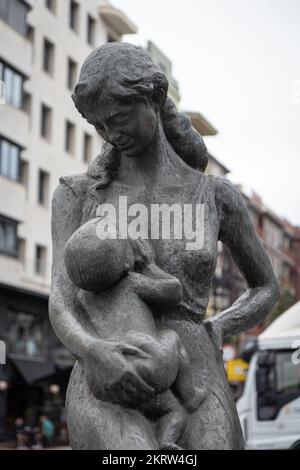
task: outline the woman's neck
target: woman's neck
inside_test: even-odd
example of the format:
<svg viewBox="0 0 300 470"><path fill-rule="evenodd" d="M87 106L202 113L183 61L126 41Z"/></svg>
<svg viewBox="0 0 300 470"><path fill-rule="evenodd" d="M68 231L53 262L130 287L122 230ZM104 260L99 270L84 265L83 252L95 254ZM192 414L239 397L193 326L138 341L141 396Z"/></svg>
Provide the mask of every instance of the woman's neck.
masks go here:
<svg viewBox="0 0 300 470"><path fill-rule="evenodd" d="M132 157L121 156L117 179L125 184L136 186L144 186L147 184L158 184L162 182L165 184L167 180L172 180L181 174L185 166L181 159L175 152L167 140L160 120L158 120L158 125L154 137L148 147L139 155Z"/></svg>

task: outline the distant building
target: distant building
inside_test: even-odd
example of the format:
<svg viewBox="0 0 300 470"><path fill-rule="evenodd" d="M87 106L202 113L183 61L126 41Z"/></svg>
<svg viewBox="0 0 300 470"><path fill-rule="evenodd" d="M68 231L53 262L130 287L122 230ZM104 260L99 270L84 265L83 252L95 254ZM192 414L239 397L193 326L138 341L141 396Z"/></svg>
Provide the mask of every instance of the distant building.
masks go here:
<svg viewBox="0 0 300 470"><path fill-rule="evenodd" d="M282 291L288 291L290 298L295 301L300 300L300 228L292 225L285 219L283 219L277 215L263 203L262 199L255 193L245 191L242 186L238 186L246 203L254 227L265 248L267 254L271 262L273 269ZM219 243L219 254L212 292L209 305L208 314L213 314L228 308L246 288L246 284L237 267L226 249ZM220 171L221 167L218 168L214 167L214 174L220 175Z"/></svg>
<svg viewBox="0 0 300 470"><path fill-rule="evenodd" d="M244 191L242 191L254 226L265 247L267 253L269 257L276 276L281 286L287 288L296 301L300 299L300 266L299 262L300 234L300 228L292 225L286 220L277 215L263 203L262 199L254 192L248 194Z"/></svg>
<svg viewBox="0 0 300 470"><path fill-rule="evenodd" d="M180 108L180 103L181 97L180 92L179 85L177 81L174 77L172 68L173 68L171 60L151 41L148 41L146 48L147 51L154 62L166 76L169 82L168 94L172 99L178 108ZM200 112L196 111L184 111L191 119L194 128L203 136L211 136L217 134L217 131L213 126Z"/></svg>
<svg viewBox="0 0 300 470"><path fill-rule="evenodd" d="M148 53L154 62L167 77L169 82L169 95L173 100L177 107L179 105L181 97L179 90L179 86L177 80L173 77L172 72L172 63L168 57L151 41L148 41L146 48Z"/></svg>
<svg viewBox="0 0 300 470"><path fill-rule="evenodd" d="M5 340L7 347L7 365L0 367L0 439L6 425L10 426L19 414L33 421L41 413L56 415L60 413L69 373L73 360L70 354L62 347L52 331L48 318L48 298L50 286L51 256L50 208L51 196L60 176L83 172L91 158L98 154L101 143L93 128L80 117L73 105L71 95L82 62L94 48L106 42L119 41L123 34L136 33L136 27L126 15L105 0L0 0L0 74L1 90L0 119L0 340Z"/></svg>

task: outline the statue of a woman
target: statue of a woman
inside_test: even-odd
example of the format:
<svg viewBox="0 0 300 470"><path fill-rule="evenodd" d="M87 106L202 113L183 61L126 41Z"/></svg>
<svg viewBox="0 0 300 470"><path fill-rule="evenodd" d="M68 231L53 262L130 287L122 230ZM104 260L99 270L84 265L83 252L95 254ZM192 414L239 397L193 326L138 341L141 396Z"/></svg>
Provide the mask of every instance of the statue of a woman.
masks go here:
<svg viewBox="0 0 300 470"><path fill-rule="evenodd" d="M157 430L157 416L144 412L142 404L153 398L153 386L131 365L145 355L146 345L128 341L125 317L128 313L126 293L130 276L135 276L133 265L122 273L124 299L118 314L122 322L122 307L124 303L124 319L122 334L108 337L104 332L117 329L114 323L113 307L117 290L98 292L96 297L83 294L88 287L75 279L65 265L76 258L77 250L82 251L83 268L95 274L96 255L89 250L89 235L83 236L88 222L95 219L99 205L109 203L118 208L120 196L126 196L128 205L139 203L150 209L152 204L204 206L203 247L187 251L185 237L157 238L150 240L159 272L166 283L166 276L181 285L180 299L163 291L170 300L153 303L151 310L155 323L154 333L173 332L189 360L189 370L197 390L206 390L205 397L188 411L185 426L181 428L175 444L184 449L243 449L243 440L235 405L226 379L221 352L223 339L248 329L263 320L277 299L278 287L269 261L254 229L240 193L227 179L203 174L207 163L207 152L201 137L192 127L188 118L178 112L167 95L168 83L163 73L159 71L145 51L130 44L109 43L92 52L83 65L73 97L76 108L88 122L92 124L105 141L102 152L90 165L86 174L62 178L53 198L52 219L53 253L53 275L50 302L50 318L56 334L76 358L67 393L67 414L71 446L76 449L158 449L160 445ZM212 280L216 265L218 239L227 246L248 284L248 290L230 308L210 319L204 320ZM74 238L79 240L76 250L66 255L66 248ZM134 307L128 318L135 327L139 320ZM176 388L171 386L172 399L179 399ZM112 272L119 272L119 268L112 264ZM89 309L96 311L93 315L86 314ZM83 299L90 305L86 310ZM98 282L98 274L93 277ZM97 386L93 387L93 377Z"/></svg>

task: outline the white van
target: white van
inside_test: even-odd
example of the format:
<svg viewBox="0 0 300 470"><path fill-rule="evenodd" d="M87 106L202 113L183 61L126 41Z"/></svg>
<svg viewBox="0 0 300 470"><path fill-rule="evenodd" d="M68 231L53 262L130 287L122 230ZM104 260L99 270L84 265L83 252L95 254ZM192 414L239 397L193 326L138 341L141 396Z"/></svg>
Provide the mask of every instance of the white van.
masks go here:
<svg viewBox="0 0 300 470"><path fill-rule="evenodd" d="M255 351L252 357L243 394L237 403L237 407L242 427L247 449L284 449L291 448L300 449L300 302L298 302L270 325L258 338Z"/></svg>

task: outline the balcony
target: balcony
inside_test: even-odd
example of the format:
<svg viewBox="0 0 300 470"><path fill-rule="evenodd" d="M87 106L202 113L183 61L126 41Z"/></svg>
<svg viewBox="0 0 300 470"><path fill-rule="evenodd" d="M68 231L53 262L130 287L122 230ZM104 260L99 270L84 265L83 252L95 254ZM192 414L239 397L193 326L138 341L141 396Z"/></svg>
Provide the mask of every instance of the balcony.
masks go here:
<svg viewBox="0 0 300 470"><path fill-rule="evenodd" d="M99 10L100 14L103 20L117 35L121 36L125 34L133 34L137 33L137 28L129 18L120 10L116 8L109 4L105 5L100 5Z"/></svg>

